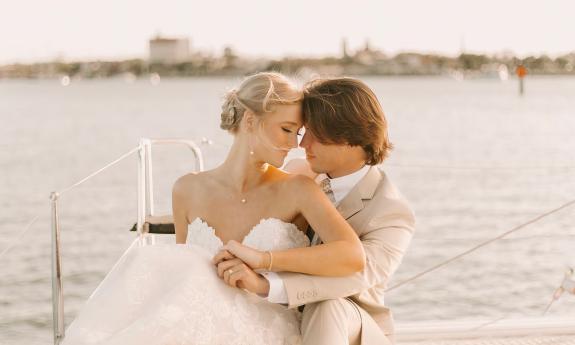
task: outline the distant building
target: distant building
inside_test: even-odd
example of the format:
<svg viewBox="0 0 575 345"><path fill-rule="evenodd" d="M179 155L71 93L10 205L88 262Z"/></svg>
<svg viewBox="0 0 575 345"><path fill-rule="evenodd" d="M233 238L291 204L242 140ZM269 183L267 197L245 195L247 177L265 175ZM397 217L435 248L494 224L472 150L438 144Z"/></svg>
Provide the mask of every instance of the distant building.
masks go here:
<svg viewBox="0 0 575 345"><path fill-rule="evenodd" d="M347 44L347 40L346 38L342 38L341 42L342 58L344 59L348 59L349 57L348 49Z"/></svg>
<svg viewBox="0 0 575 345"><path fill-rule="evenodd" d="M361 50L359 50L355 53L354 58L355 61L365 65L373 65L377 63L386 59L385 54L381 51L376 49L372 49L368 39L366 39L364 48Z"/></svg>
<svg viewBox="0 0 575 345"><path fill-rule="evenodd" d="M158 36L149 40L149 61L152 63L165 63L167 64L183 62L188 60L190 56L190 51L189 40L186 38L166 38Z"/></svg>
<svg viewBox="0 0 575 345"><path fill-rule="evenodd" d="M227 47L224 47L223 57L224 63L224 68L233 68L237 67L238 57L230 46L225 46Z"/></svg>

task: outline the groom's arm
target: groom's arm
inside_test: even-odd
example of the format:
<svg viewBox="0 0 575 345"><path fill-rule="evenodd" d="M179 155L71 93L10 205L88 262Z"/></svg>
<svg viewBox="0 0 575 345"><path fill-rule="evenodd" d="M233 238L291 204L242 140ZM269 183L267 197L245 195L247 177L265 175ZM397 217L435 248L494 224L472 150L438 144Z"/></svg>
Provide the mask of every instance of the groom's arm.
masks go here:
<svg viewBox="0 0 575 345"><path fill-rule="evenodd" d="M263 272L262 275L268 282L269 288L267 295L265 296L268 301L272 303L284 304L288 305L288 297L286 289L282 278L279 277L278 273L274 272Z"/></svg>
<svg viewBox="0 0 575 345"><path fill-rule="evenodd" d="M277 273L285 289L287 300L279 303L287 303L290 308L319 301L347 297L353 295L377 285L387 283L399 265L408 247L414 231L415 222L413 213L404 199L386 199L385 203L381 205L381 211L366 221L367 225L365 230L360 238L366 255L366 268L358 273L343 277L335 277L315 276L297 273L285 272Z"/></svg>

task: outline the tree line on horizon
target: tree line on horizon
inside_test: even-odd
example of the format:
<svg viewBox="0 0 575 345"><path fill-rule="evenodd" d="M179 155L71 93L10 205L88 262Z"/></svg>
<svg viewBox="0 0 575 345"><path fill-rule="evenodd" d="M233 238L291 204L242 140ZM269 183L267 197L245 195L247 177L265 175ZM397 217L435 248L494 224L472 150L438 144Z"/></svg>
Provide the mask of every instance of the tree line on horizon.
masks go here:
<svg viewBox="0 0 575 345"><path fill-rule="evenodd" d="M524 65L532 75L575 75L575 52L554 58L545 55L520 58L510 55L504 56L463 53L456 57L417 53L401 53L394 56L386 56L381 51L359 50L354 56L314 58L287 57L280 59L248 59L239 57L228 51L220 57L205 56L198 54L185 61L174 63L151 63L144 59L136 59L117 61L88 61L66 62L61 61L29 64L13 64L0 66L0 78L52 78L66 76L73 78L108 78L128 75L134 78L142 77L152 74L170 77L213 76L239 76L261 71L276 71L288 74L349 75L375 75L390 76L413 75L445 75L456 72L471 76L481 76L495 74L504 66L512 76L517 66Z"/></svg>

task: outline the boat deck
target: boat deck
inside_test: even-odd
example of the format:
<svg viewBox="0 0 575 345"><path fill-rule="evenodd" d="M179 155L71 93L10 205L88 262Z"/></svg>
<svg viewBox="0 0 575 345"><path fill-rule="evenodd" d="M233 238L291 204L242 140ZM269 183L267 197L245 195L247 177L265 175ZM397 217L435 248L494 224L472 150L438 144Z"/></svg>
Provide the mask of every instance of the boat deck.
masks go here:
<svg viewBox="0 0 575 345"><path fill-rule="evenodd" d="M575 320L561 319L526 319L524 320L513 320L501 321L478 328L482 323L471 323L467 322L455 323L451 322L425 323L416 323L397 326L396 345L521 345L575 345Z"/></svg>
<svg viewBox="0 0 575 345"><path fill-rule="evenodd" d="M552 336L526 336L516 337L512 336L508 337L487 337L479 339L467 339L433 340L407 341L396 341L396 345L474 345L575 345L575 335Z"/></svg>

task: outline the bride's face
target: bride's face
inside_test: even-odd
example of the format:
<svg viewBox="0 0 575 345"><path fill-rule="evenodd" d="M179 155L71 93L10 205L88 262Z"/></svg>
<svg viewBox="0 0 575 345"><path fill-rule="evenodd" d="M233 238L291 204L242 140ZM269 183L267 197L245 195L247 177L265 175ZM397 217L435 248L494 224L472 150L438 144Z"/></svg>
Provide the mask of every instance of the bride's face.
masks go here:
<svg viewBox="0 0 575 345"><path fill-rule="evenodd" d="M253 151L257 158L278 168L282 166L287 155L290 150L298 146L298 133L302 126L302 113L301 104L292 104L290 105L275 105L272 112L259 117L252 133L253 139Z"/></svg>

